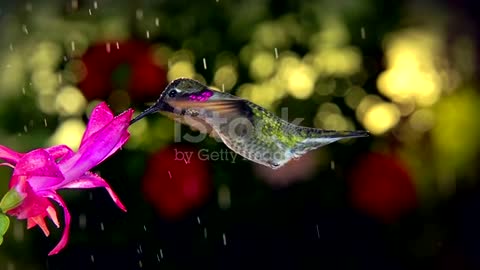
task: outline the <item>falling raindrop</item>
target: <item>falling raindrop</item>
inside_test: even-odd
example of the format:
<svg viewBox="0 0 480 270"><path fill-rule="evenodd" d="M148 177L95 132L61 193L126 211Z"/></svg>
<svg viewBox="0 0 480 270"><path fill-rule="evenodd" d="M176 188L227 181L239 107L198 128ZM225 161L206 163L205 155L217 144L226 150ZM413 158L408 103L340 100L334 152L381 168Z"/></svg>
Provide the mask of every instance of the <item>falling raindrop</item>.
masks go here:
<svg viewBox="0 0 480 270"><path fill-rule="evenodd" d="M226 84L222 83L222 92L225 92L225 85Z"/></svg>
<svg viewBox="0 0 480 270"><path fill-rule="evenodd" d="M24 225L20 223L16 222L15 221L13 228L13 234L16 241L23 241L24 239Z"/></svg>
<svg viewBox="0 0 480 270"><path fill-rule="evenodd" d="M143 18L143 10L139 9L137 9L136 12L136 17L138 20L142 20Z"/></svg>
<svg viewBox="0 0 480 270"><path fill-rule="evenodd" d="M47 119L46 118L42 119L44 120L44 126L47 127Z"/></svg>
<svg viewBox="0 0 480 270"><path fill-rule="evenodd" d="M94 255L90 255L90 258L93 263L94 261Z"/></svg>
<svg viewBox="0 0 480 270"><path fill-rule="evenodd" d="M11 44L10 42L9 47L10 51L13 51L14 49L12 42Z"/></svg>
<svg viewBox="0 0 480 270"><path fill-rule="evenodd" d="M98 5L97 1L94 1L93 3L94 9L98 9Z"/></svg>
<svg viewBox="0 0 480 270"><path fill-rule="evenodd" d="M75 41L71 41L71 48L72 52L75 51L76 47L75 49Z"/></svg>
<svg viewBox="0 0 480 270"><path fill-rule="evenodd" d="M204 228L204 238L207 239L207 228Z"/></svg>
<svg viewBox="0 0 480 270"><path fill-rule="evenodd" d="M22 87L22 94L25 95L26 93L25 87Z"/></svg>
<svg viewBox="0 0 480 270"><path fill-rule="evenodd" d="M278 59L279 57L278 48L274 48L275 58Z"/></svg>
<svg viewBox="0 0 480 270"><path fill-rule="evenodd" d="M111 44L110 43L106 43L106 49L107 53L110 53L111 49Z"/></svg>
<svg viewBox="0 0 480 270"><path fill-rule="evenodd" d="M27 125L23 125L25 126L23 128L25 133L29 132L28 131L28 129Z"/></svg>
<svg viewBox="0 0 480 270"><path fill-rule="evenodd" d="M147 39L151 38L150 37L150 31L148 30L147 29L146 34Z"/></svg>
<svg viewBox="0 0 480 270"><path fill-rule="evenodd" d="M207 68L206 58L203 58L203 64L205 71Z"/></svg>
<svg viewBox="0 0 480 270"><path fill-rule="evenodd" d="M159 27L159 19L157 16L155 19L155 26Z"/></svg>
<svg viewBox="0 0 480 270"><path fill-rule="evenodd" d="M92 15L92 11L89 7L88 12L90 16Z"/></svg>
<svg viewBox="0 0 480 270"><path fill-rule="evenodd" d="M116 45L117 50L121 49L120 48L119 42L117 40Z"/></svg>
<svg viewBox="0 0 480 270"><path fill-rule="evenodd" d="M364 39L366 38L366 34L365 29L364 27L361 27L361 38Z"/></svg>
<svg viewBox="0 0 480 270"><path fill-rule="evenodd" d="M28 35L29 33L27 26L24 24L22 26L22 31L26 34Z"/></svg>
<svg viewBox="0 0 480 270"><path fill-rule="evenodd" d="M335 170L335 162L332 160L330 163L331 170Z"/></svg>
<svg viewBox="0 0 480 270"><path fill-rule="evenodd" d="M225 247L227 244L226 236L224 232L222 235L223 239L223 243Z"/></svg>
<svg viewBox="0 0 480 270"><path fill-rule="evenodd" d="M144 267L143 266L143 264L141 260L140 259L138 263L140 268Z"/></svg>
<svg viewBox="0 0 480 270"><path fill-rule="evenodd" d="M147 227L145 225L143 226L145 233L147 231Z"/></svg>
<svg viewBox="0 0 480 270"><path fill-rule="evenodd" d="M104 225L102 221L100 224L100 227L101 231L104 231Z"/></svg>
<svg viewBox="0 0 480 270"><path fill-rule="evenodd" d="M80 214L79 217L79 226L81 229L85 229L87 224L87 218L85 214Z"/></svg>
<svg viewBox="0 0 480 270"><path fill-rule="evenodd" d="M198 215L197 217L197 222L200 226L201 222L200 218Z"/></svg>
<svg viewBox="0 0 480 270"><path fill-rule="evenodd" d="M74 10L78 9L78 0L72 0L71 5L72 5L72 9Z"/></svg>
<svg viewBox="0 0 480 270"><path fill-rule="evenodd" d="M89 192L89 200L93 200L93 193L91 192Z"/></svg>
<svg viewBox="0 0 480 270"><path fill-rule="evenodd" d="M159 263L160 261L161 260L159 255L157 253L156 256Z"/></svg>
<svg viewBox="0 0 480 270"><path fill-rule="evenodd" d="M143 253L142 247L140 243L138 248L139 254Z"/></svg>
<svg viewBox="0 0 480 270"><path fill-rule="evenodd" d="M172 178L172 176L170 171L168 171L168 173L171 180Z"/></svg>
<svg viewBox="0 0 480 270"><path fill-rule="evenodd" d="M316 224L316 230L318 239L320 239L320 233L318 224Z"/></svg>
<svg viewBox="0 0 480 270"><path fill-rule="evenodd" d="M160 254L160 258L163 259L164 258L163 251L162 249L159 250Z"/></svg>
<svg viewBox="0 0 480 270"><path fill-rule="evenodd" d="M29 2L27 2L25 6L26 11L31 12L33 8L32 4Z"/></svg>

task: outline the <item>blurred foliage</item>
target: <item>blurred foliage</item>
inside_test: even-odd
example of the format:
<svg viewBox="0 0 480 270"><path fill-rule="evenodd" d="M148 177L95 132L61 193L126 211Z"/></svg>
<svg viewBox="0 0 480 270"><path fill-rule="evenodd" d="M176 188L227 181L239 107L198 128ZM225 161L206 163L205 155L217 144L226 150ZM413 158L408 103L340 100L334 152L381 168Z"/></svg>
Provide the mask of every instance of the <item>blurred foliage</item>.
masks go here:
<svg viewBox="0 0 480 270"><path fill-rule="evenodd" d="M96 169L109 181L130 210L126 215L114 209L103 190L63 193L73 215L71 239L65 251L45 261L45 255L60 232L56 229L52 238L46 239L38 232L25 233L25 222L13 220L0 251L0 269L77 269L115 267L122 269L196 267L233 268L259 260L267 268L296 269L312 264L318 267L404 269L420 267L450 269L452 264L479 267L479 246L468 241L479 240L478 229L466 223L478 224L479 197L478 162L480 128L476 116L480 104L478 74L478 19L473 12L472 1L326 1L255 0L239 1L125 1L56 0L1 2L0 10L0 144L21 151L57 144L78 145L90 111L98 101L87 94L86 78L107 86L100 94L117 113L132 106L140 111L162 91L166 82L182 76L195 78L214 88L246 98L290 120L303 117L302 125L328 129L368 129L373 136L367 139L336 143L316 151L303 162L286 167L279 178L242 159L210 161L213 195L180 218L173 220L158 214L143 196L142 183L150 155L155 154L185 135L198 134L161 116L143 120L131 128L131 137L124 149ZM418 203L415 208L387 222L368 211L389 216L400 207L402 193L382 183L390 171L367 183L369 188L352 189L350 176L358 162L376 152L384 153L401 163L411 176ZM194 146L212 152L227 151L226 147L210 137ZM0 171L0 193L6 192L11 170L3 167ZM372 200L364 199L361 206L355 204L356 190L365 190ZM105 51L87 60L89 50L105 47ZM148 47L123 47L130 42L140 42Z"/></svg>

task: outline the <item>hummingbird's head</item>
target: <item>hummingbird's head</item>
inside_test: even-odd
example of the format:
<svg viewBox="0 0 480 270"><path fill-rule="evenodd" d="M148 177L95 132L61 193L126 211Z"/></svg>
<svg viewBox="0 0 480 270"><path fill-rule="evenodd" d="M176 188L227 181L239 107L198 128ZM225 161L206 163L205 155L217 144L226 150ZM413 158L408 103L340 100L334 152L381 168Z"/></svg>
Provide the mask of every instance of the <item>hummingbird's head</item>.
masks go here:
<svg viewBox="0 0 480 270"><path fill-rule="evenodd" d="M167 103L171 101L185 101L202 102L206 101L213 96L214 92L207 87L201 83L195 80L187 78L179 78L171 82L166 88L158 100Z"/></svg>
<svg viewBox="0 0 480 270"><path fill-rule="evenodd" d="M152 106L133 119L130 123L131 124L150 114L157 112L178 113L183 112L177 108L178 104L184 101L191 102L207 102L215 93L215 92L196 80L185 78L180 78L174 80L167 86L158 99Z"/></svg>

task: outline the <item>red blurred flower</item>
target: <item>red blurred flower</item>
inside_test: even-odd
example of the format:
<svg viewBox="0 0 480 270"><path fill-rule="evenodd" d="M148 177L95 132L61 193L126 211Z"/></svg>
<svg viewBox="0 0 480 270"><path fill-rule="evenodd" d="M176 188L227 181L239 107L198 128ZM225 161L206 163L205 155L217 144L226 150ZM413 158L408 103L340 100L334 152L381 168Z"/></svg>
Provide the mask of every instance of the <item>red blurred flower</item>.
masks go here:
<svg viewBox="0 0 480 270"><path fill-rule="evenodd" d="M113 42L99 43L90 47L81 58L85 69L85 73L80 79L79 86L85 96L88 100L99 99L106 99L113 90L120 89L127 90L131 99L138 101L145 101L157 98L167 84L166 71L164 67L158 65L154 60L151 49L148 44L138 41L127 41L123 42Z"/></svg>
<svg viewBox="0 0 480 270"><path fill-rule="evenodd" d="M203 204L209 196L212 187L210 178L208 161L200 159L198 155L198 149L187 145L175 144L162 149L151 156L148 162L143 181L143 191L146 198L159 212L163 216L167 218L174 219L180 218L190 210Z"/></svg>
<svg viewBox="0 0 480 270"><path fill-rule="evenodd" d="M350 175L351 195L351 199L355 207L364 211L386 222L393 222L403 214L415 208L417 204L417 199L412 177L403 162L395 156L378 153L369 153L359 159L356 165L352 170Z"/></svg>

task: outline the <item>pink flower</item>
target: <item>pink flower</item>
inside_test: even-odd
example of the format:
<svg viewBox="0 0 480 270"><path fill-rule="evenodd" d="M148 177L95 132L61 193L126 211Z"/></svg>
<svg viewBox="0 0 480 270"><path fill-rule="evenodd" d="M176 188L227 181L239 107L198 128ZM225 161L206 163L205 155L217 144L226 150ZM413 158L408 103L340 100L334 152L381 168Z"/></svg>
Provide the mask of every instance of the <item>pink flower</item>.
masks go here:
<svg viewBox="0 0 480 270"><path fill-rule="evenodd" d="M80 145L79 149L76 153L64 144L43 149L36 149L26 153L19 153L0 145L0 159L7 161L1 165L11 166L14 170L9 186L10 190L5 196L0 207L6 213L19 219L27 219L27 227L31 228L38 225L48 237L49 231L43 219L47 216L59 227L56 211L50 200L56 201L64 210L65 228L60 241L57 245L48 255L54 255L64 248L68 241L70 222L70 214L63 199L58 195L57 190L62 189L70 189L104 187L118 207L125 211L125 207L104 179L88 170L91 169L116 152L129 138L128 126L134 111L130 109L115 117L105 103L100 103L93 111Z"/></svg>

